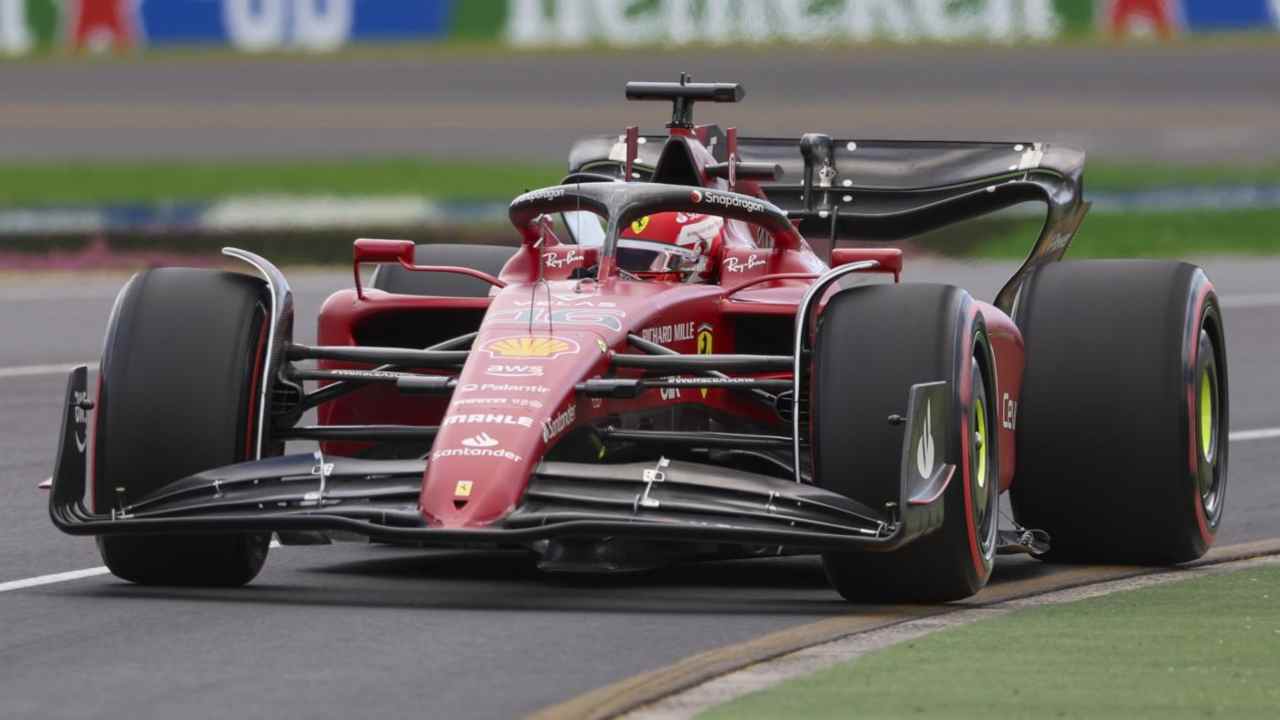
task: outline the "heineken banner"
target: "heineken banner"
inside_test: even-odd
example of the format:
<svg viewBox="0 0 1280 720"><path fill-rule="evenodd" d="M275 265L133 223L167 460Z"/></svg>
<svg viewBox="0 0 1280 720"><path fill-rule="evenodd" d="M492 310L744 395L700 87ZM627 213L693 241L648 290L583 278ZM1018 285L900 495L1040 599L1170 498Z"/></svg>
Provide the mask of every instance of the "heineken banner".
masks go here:
<svg viewBox="0 0 1280 720"><path fill-rule="evenodd" d="M138 51L149 47L208 46L251 51L329 51L360 43L463 41L541 47L668 45L785 42L802 44L883 41L906 42L1043 42L1091 34L1164 37L1203 32L1280 30L1280 0L0 0L0 54L17 55L44 52Z"/></svg>

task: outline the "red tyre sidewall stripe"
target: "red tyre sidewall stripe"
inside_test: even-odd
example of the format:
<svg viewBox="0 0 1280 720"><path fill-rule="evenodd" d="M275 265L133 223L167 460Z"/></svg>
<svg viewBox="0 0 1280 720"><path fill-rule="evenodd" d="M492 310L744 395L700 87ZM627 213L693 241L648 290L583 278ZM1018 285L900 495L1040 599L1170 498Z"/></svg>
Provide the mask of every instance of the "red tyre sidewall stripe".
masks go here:
<svg viewBox="0 0 1280 720"><path fill-rule="evenodd" d="M959 382L959 395L961 414L960 431L962 472L967 533L971 556L977 578L984 578L990 571L980 549L974 514L974 505L969 445L969 413L968 409L973 399L972 371L973 357L973 337L975 321L978 311L976 304L971 303L966 313L965 324L960 335L965 341L966 350Z"/></svg>
<svg viewBox="0 0 1280 720"><path fill-rule="evenodd" d="M97 465L96 458L100 421L102 416L103 368L100 364L98 375L93 417L93 427L89 439L86 475L87 475L87 486L91 513L99 512L96 501L96 479Z"/></svg>
<svg viewBox="0 0 1280 720"><path fill-rule="evenodd" d="M263 319L255 352L254 367L252 373L248 402L249 417L246 426L245 451L245 459L249 460L256 459L256 445L254 439L257 426L261 420L258 416L258 400L259 390L263 381L262 374L265 361L265 350L271 318L268 313Z"/></svg>

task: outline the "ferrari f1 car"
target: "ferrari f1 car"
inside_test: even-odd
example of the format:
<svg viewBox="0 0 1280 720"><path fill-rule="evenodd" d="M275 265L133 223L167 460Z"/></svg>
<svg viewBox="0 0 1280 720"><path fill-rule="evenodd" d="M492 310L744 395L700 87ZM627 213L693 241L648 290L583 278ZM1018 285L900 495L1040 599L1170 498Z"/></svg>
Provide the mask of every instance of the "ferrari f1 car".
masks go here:
<svg viewBox="0 0 1280 720"><path fill-rule="evenodd" d="M245 584L260 571L273 533L282 543L317 544L348 538L439 546L525 548L550 571L622 571L713 558L819 553L834 588L847 599L950 600L981 590L999 553L1026 552L1050 560L1175 563L1200 557L1212 543L1222 518L1228 451L1227 366L1220 304L1203 270L1175 261L1060 261L1088 207L1082 196L1083 152L1034 142L951 142L754 138L691 121L694 103L740 101L741 85L681 82L627 84L628 98L672 102L668 132L587 138L574 146L564 182L517 196L508 209L519 247L452 246L365 239L354 242L355 287L332 294L320 313L317 345L293 342L291 289L280 271L260 257L230 248L255 274L176 268L150 269L127 282L111 314L96 392L89 391L84 367L71 372L50 507L53 522L67 533L96 536L106 565L119 577L142 584ZM1024 263L990 303L952 285L904 283L901 239L1031 200L1045 204L1045 222ZM999 497L1009 491L1013 516L1001 527ZM290 441L314 441L314 451L284 454ZM364 264L377 264L367 288L361 281Z"/></svg>

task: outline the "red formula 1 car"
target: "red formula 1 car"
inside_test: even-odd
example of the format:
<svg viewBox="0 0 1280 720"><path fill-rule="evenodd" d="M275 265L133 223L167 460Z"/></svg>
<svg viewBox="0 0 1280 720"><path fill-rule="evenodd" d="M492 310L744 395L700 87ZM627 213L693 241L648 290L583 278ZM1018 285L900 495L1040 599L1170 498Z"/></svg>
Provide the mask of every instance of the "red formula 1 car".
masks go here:
<svg viewBox="0 0 1280 720"><path fill-rule="evenodd" d="M293 343L290 288L278 269L256 255L228 249L262 276L170 267L137 274L121 292L111 316L96 394L90 394L84 368L72 372L50 506L54 524L68 533L96 535L106 564L119 578L154 584L244 584L260 571L272 532L284 543L321 543L354 535L387 542L528 548L548 571L634 570L699 559L820 552L833 586L849 599L946 600L982 589L1002 551L1076 560L1175 563L1203 555L1221 522L1227 466L1227 378L1223 324L1213 286L1199 268L1176 262L1115 261L1059 262L1088 206L1081 198L1082 152L1043 144L752 138L691 121L694 102L741 100L739 85L632 82L628 97L673 102L669 133L586 139L575 146L565 182L518 196L509 206L520 247L419 246L407 241L357 240L355 287L330 296L320 315L317 346ZM1047 219L1024 265L989 304L952 285L900 283L904 259L891 242L1025 201L1044 202ZM1014 520L1001 530L997 503L1010 491ZM286 441L318 441L315 452L284 454ZM369 287L361 287L360 264L379 263Z"/></svg>

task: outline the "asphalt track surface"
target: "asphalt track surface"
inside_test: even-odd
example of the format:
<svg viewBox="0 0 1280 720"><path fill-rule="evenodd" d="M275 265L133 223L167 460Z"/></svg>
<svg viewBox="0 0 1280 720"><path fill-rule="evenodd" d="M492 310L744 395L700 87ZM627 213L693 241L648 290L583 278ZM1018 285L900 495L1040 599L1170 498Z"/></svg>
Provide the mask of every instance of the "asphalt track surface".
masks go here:
<svg viewBox="0 0 1280 720"><path fill-rule="evenodd" d="M622 101L625 80L674 80L682 70L703 81L741 81L747 89L746 101L734 109L700 104L695 118L739 127L744 134L795 137L808 130L847 136L1069 142L1088 149L1094 158L1262 162L1280 157L1280 43L1234 42L1115 47L828 47L734 50L637 50L621 54L574 52L511 55L496 51L439 52L404 49L388 55L356 54L334 58L159 57L144 61L82 62L78 61L0 63L0 159L42 162L78 158L142 159L423 155L552 161L563 159L571 140L586 134L617 132L630 123L657 130L670 117L665 106L636 107Z"/></svg>
<svg viewBox="0 0 1280 720"><path fill-rule="evenodd" d="M15 581L101 566L91 540L57 533L46 516L46 494L34 487L51 469L65 377L47 367L96 359L110 303L124 276L0 277L0 613L0 715L7 717L131 717L142 718L399 716L485 718L519 715L700 652L828 617L867 611L844 603L828 587L816 561L806 558L708 564L628 579L561 580L539 575L521 555L411 550L354 544L275 548L255 583L238 590L152 589L133 586L103 574L29 587L15 587ZM1274 282L1280 262L1207 260L1205 264L1225 299L1234 431L1280 428L1280 296ZM1280 432L1269 438L1232 442L1228 507L1220 545L1280 536ZM948 279L988 298L1010 271L1007 263L966 267L948 262L909 262L907 281ZM292 273L299 308L298 339L310 341L314 314L329 291L346 285L348 274ZM994 583L1027 580L1054 571L1034 561L1002 558Z"/></svg>

